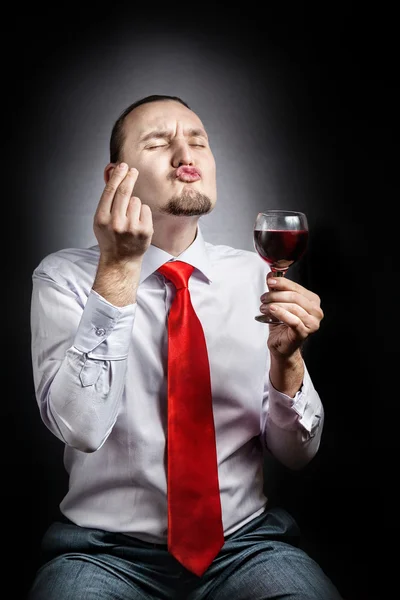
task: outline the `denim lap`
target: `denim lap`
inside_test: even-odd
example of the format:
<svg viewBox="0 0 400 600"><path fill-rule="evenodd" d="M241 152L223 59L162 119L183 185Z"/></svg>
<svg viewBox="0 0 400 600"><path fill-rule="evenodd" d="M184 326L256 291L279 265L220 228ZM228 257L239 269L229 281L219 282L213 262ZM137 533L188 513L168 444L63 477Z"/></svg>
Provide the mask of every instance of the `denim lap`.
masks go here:
<svg viewBox="0 0 400 600"><path fill-rule="evenodd" d="M148 544L123 535L81 528L71 524L57 523L50 527L43 538L43 551L47 561L39 571L27 600L140 600L144 599L175 600L341 600L340 594L316 562L298 547L299 531L295 522L287 512L281 509L270 509L227 538L222 549L202 578L196 577L179 564L167 551L165 547Z"/></svg>
<svg viewBox="0 0 400 600"><path fill-rule="evenodd" d="M280 508L268 511L240 530L228 539L219 555L207 572L203 583L188 596L188 600L341 600L341 596L330 580L316 562L298 547L300 539L300 533L296 523L288 513Z"/></svg>
<svg viewBox="0 0 400 600"><path fill-rule="evenodd" d="M111 600L143 600L150 597L116 571L110 568L105 562L77 553L54 559L39 571L27 600Z"/></svg>

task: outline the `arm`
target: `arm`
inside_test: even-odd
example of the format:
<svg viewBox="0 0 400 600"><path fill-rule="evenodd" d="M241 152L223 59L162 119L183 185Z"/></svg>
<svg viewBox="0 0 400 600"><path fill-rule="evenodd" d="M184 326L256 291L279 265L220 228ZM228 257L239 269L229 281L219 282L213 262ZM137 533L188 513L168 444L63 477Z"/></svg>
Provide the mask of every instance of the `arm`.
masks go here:
<svg viewBox="0 0 400 600"><path fill-rule="evenodd" d="M92 289L84 306L72 287L62 280L59 269L50 269L46 272L42 266L34 271L31 307L31 349L35 392L42 420L50 430L63 442L85 452L92 452L99 448L108 436L117 418L124 385L128 351L136 307L135 303L119 308L109 303Z"/></svg>
<svg viewBox="0 0 400 600"><path fill-rule="evenodd" d="M275 387L272 381L273 366L264 388L264 411L265 419L264 430L266 446L269 450L282 464L291 469L300 469L307 465L318 451L323 430L324 412L320 398L314 387L309 374L301 356L296 367L288 368L289 378L302 375L300 383L295 385L296 392L291 388L290 393L281 392Z"/></svg>
<svg viewBox="0 0 400 600"><path fill-rule="evenodd" d="M261 296L262 303L260 310L265 313L271 312L281 320L283 324L271 325L268 340L268 346L270 353L270 367L269 376L264 389L264 405L266 445L275 457L286 466L293 469L300 469L310 462L318 450L323 429L324 413L320 398L313 385L301 354L301 348L305 339L318 330L323 316L319 296L285 277L274 278L270 272L267 277L268 292Z"/></svg>
<svg viewBox="0 0 400 600"><path fill-rule="evenodd" d="M110 433L116 421L124 386L128 351L136 306L136 295L143 256L151 242L153 227L150 208L131 194L139 172L123 163L117 167L110 163L105 170L106 185L94 216L94 231L99 243L100 257L94 282L86 301L82 301L73 285L55 268L46 270L39 267L34 273L31 309L32 352L35 391L42 419L53 433L67 444L86 452L92 452L100 448Z"/></svg>

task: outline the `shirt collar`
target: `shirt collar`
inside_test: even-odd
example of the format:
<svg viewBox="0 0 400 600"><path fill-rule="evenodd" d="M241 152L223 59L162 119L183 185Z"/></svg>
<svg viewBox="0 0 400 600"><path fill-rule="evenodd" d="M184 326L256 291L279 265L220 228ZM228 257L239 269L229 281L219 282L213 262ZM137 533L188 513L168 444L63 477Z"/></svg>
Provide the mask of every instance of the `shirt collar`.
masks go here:
<svg viewBox="0 0 400 600"><path fill-rule="evenodd" d="M212 282L212 267L205 243L199 224L197 226L197 234L195 239L190 246L177 257L173 256L161 249L151 244L143 256L140 280L139 285L148 277L157 271L157 269L165 263L172 260L181 260L195 267L205 278L208 282Z"/></svg>

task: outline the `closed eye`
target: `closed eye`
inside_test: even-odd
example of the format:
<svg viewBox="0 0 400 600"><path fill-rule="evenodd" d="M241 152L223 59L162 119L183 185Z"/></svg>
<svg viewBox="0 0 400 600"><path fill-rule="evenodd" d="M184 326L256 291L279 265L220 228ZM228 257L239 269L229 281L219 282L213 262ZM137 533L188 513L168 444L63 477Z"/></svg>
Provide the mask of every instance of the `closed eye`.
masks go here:
<svg viewBox="0 0 400 600"><path fill-rule="evenodd" d="M169 145L167 144L157 144L159 145L155 145L147 147L146 149L152 150L157 148L166 147Z"/></svg>

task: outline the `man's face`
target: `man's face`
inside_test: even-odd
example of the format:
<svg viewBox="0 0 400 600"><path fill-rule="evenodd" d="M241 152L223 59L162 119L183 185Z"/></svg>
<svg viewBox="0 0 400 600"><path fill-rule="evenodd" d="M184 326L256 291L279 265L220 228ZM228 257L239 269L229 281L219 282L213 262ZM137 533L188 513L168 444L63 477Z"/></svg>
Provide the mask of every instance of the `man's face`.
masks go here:
<svg viewBox="0 0 400 600"><path fill-rule="evenodd" d="M149 205L155 218L162 214L169 214L187 216L206 214L212 210L216 202L216 171L215 162L203 124L194 112L176 101L164 100L149 103L139 106L130 113L125 120L124 127L125 140L122 149L121 160L126 162L129 166L138 168L139 173L133 195L139 197L142 203Z"/></svg>

